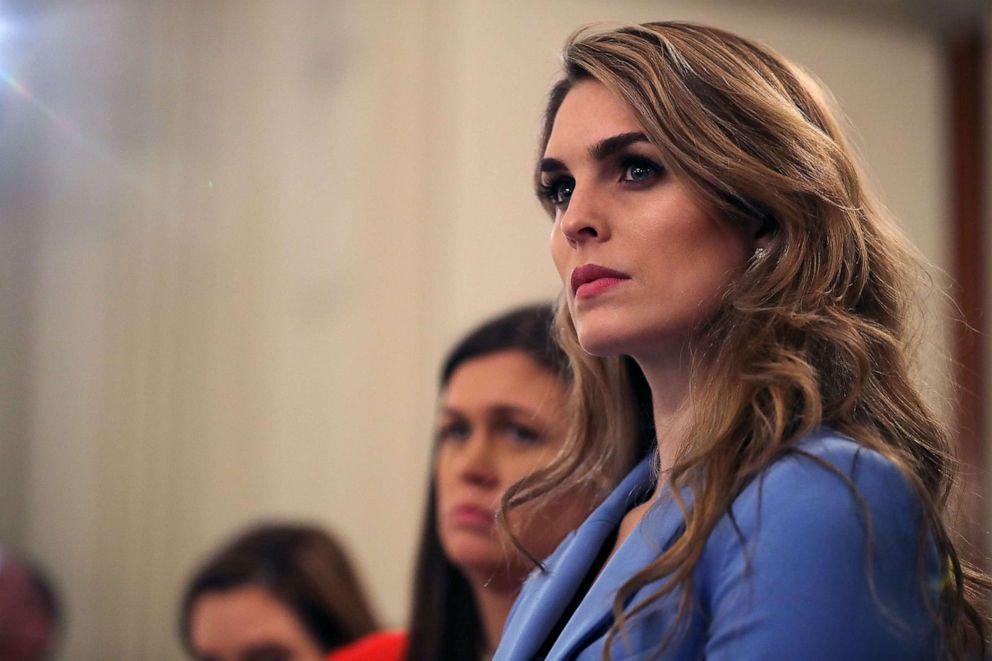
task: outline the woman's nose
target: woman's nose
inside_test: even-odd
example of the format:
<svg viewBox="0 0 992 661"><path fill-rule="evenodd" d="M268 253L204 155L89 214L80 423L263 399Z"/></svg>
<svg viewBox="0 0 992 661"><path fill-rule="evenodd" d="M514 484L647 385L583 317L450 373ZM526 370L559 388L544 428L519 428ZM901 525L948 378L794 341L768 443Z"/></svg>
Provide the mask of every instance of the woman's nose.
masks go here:
<svg viewBox="0 0 992 661"><path fill-rule="evenodd" d="M462 479L475 485L489 487L497 485L499 481L494 453L493 445L484 432L476 432L465 446L461 464L460 475Z"/></svg>
<svg viewBox="0 0 992 661"><path fill-rule="evenodd" d="M606 205L600 193L594 188L582 188L576 187L562 213L559 224L560 230L570 245L574 247L586 242L596 240L602 241L608 237L609 224L606 211Z"/></svg>

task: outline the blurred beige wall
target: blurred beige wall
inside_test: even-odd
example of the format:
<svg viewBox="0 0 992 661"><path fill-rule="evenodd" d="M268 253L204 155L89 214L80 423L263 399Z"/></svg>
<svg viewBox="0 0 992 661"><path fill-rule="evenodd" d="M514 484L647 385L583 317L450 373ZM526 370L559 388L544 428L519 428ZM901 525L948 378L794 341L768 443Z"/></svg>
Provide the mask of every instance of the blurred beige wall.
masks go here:
<svg viewBox="0 0 992 661"><path fill-rule="evenodd" d="M38 555L62 583L70 616L64 659L176 659L175 606L183 581L197 560L232 530L264 517L308 518L335 529L351 549L387 624L403 623L418 519L426 477L437 364L448 344L477 319L511 304L555 295L558 286L545 250L549 225L531 193L530 171L544 94L556 75L558 49L572 29L586 22L684 18L717 24L771 44L821 76L844 108L883 199L932 262L944 269L949 252L940 54L934 31L897 14L890 3L848 3L833 13L816 2L425 0L394 2L111 0L96 3L56 2L25 12L22 34L2 45L0 64L32 89L34 101L6 90L0 100L0 143L8 159L0 178L4 209L0 279L4 364L0 392L12 405L0 415L0 534ZM945 310L933 296L924 372L937 407L948 408ZM937 291L948 282L936 272Z"/></svg>

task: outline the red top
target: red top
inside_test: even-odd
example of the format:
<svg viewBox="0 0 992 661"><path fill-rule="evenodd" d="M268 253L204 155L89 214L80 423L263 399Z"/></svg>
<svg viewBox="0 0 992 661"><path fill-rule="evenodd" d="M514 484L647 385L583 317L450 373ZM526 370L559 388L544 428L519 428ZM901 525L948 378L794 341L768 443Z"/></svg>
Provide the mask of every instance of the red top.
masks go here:
<svg viewBox="0 0 992 661"><path fill-rule="evenodd" d="M406 653L408 638L406 631L382 631L370 634L348 645L331 652L325 661L403 661Z"/></svg>

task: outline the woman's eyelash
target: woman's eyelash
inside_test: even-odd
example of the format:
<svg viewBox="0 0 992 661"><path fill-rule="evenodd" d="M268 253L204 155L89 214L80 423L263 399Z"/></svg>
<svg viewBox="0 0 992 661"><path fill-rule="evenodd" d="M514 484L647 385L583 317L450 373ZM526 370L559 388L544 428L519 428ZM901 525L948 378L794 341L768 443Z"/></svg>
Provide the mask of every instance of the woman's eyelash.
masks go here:
<svg viewBox="0 0 992 661"><path fill-rule="evenodd" d="M469 433L468 426L462 423L456 422L443 425L439 427L436 433L436 441L441 442L439 441L449 440L456 437L463 438Z"/></svg>
<svg viewBox="0 0 992 661"><path fill-rule="evenodd" d="M660 164L644 156L639 156L629 155L621 159L620 164L620 169L621 177L624 181L635 182L661 177L665 174L665 168ZM627 177L628 173L635 170L639 170L643 174L639 177Z"/></svg>
<svg viewBox="0 0 992 661"><path fill-rule="evenodd" d="M538 188L538 196L549 201L551 204L556 205L564 204L567 200L563 193L563 187L574 187L574 182L571 178L565 177L558 177L547 183L539 183Z"/></svg>
<svg viewBox="0 0 992 661"><path fill-rule="evenodd" d="M543 435L536 429L528 425L519 424L511 422L508 422L502 425L503 430L513 435L518 441L530 444L538 443L543 440Z"/></svg>

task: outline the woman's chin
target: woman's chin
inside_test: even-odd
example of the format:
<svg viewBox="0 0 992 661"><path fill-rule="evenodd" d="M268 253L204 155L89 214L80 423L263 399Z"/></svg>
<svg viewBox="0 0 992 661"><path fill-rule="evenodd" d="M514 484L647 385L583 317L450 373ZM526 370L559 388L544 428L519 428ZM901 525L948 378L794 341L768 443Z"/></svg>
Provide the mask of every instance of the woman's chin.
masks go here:
<svg viewBox="0 0 992 661"><path fill-rule="evenodd" d="M588 354L598 357L607 357L619 355L626 353L623 349L624 344L622 335L618 333L611 333L596 329L582 330L578 332L578 341L583 350Z"/></svg>
<svg viewBox="0 0 992 661"><path fill-rule="evenodd" d="M596 307L572 313L578 342L586 353L599 357L606 357L625 354L634 335L639 321L637 317L631 318L620 310Z"/></svg>
<svg viewBox="0 0 992 661"><path fill-rule="evenodd" d="M459 539L446 544L445 554L454 565L466 571L484 570L489 567L498 565L505 554L495 541Z"/></svg>
<svg viewBox="0 0 992 661"><path fill-rule="evenodd" d="M489 545L465 542L452 545L445 553L451 563L460 570L465 577L471 582L480 582L495 585L506 581L511 573L516 574L526 575L526 570L516 571L515 566L519 563L508 557L514 551L505 549L497 544Z"/></svg>

